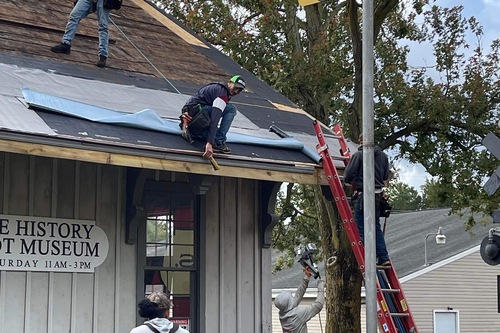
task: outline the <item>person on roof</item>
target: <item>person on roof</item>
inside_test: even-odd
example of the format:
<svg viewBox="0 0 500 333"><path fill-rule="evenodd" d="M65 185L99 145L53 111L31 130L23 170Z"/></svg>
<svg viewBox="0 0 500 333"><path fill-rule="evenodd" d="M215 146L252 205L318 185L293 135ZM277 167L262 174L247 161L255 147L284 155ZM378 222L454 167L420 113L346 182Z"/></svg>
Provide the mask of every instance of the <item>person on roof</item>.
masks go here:
<svg viewBox="0 0 500 333"><path fill-rule="evenodd" d="M139 315L143 318L148 319L143 324L132 329L130 333L149 333L153 332L158 333L189 333L187 330L180 327L176 324L167 319L168 314L172 304L171 303L168 295L162 292L153 292L138 304L139 308Z"/></svg>
<svg viewBox="0 0 500 333"><path fill-rule="evenodd" d="M80 21L92 12L96 12L98 21L99 46L98 59L96 66L105 68L108 55L108 45L109 43L108 28L110 9L103 7L104 0L77 0L70 14L61 43L50 48L52 52L59 53L70 54L71 44L79 25Z"/></svg>
<svg viewBox="0 0 500 333"><path fill-rule="evenodd" d="M320 312L324 304L324 281L320 279L318 280L317 287L318 293L315 301L308 307L298 307L308 286L311 275L311 273L308 269L304 269L305 275L294 296L290 291L283 291L278 294L274 302L275 306L279 309L279 317L283 331L283 333L307 333L307 322Z"/></svg>
<svg viewBox="0 0 500 333"><path fill-rule="evenodd" d="M194 94L190 98L182 109L182 114L181 118L187 116L189 120L188 128L191 135L196 138L206 140L205 149L203 157L208 159L212 157L214 151L227 154L232 151L226 144L226 136L237 112L236 107L229 102L231 98L239 94L247 86L241 75L235 75L229 79L227 83L219 82L209 84L203 87ZM197 121L203 118L207 118L203 121Z"/></svg>
<svg viewBox="0 0 500 333"><path fill-rule="evenodd" d="M383 191L384 183L389 177L389 164L387 155L382 151L380 147L374 146L374 156L375 196L375 209L376 247L377 265L384 266L390 266L390 262L389 257L380 223L380 217L383 201ZM354 193L352 199L354 205L355 219L357 223L358 231L362 240L364 237L363 190L363 133L359 138L359 144L358 151L353 154L348 165L346 167L344 173L344 182L353 184Z"/></svg>

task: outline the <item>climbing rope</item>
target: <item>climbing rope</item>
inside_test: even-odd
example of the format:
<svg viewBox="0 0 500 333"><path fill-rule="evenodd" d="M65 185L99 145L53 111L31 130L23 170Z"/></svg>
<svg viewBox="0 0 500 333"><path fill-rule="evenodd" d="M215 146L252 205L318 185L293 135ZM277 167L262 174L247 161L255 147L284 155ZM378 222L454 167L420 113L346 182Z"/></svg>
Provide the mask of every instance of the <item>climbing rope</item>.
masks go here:
<svg viewBox="0 0 500 333"><path fill-rule="evenodd" d="M174 89L177 93L183 95L168 78L156 67L153 63L136 45L127 35L112 19L110 16L109 20L127 40L139 53L152 67L153 69L157 71L162 78Z"/></svg>

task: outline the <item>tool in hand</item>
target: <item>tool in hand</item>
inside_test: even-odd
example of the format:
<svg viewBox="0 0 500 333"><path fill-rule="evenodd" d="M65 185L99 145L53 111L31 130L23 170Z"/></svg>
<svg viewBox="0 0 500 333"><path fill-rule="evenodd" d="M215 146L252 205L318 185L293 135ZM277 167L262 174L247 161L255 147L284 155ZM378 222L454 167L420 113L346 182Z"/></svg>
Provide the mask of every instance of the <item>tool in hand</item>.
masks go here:
<svg viewBox="0 0 500 333"><path fill-rule="evenodd" d="M209 160L211 163L215 171L219 170L220 168L220 167L212 155L209 159Z"/></svg>
<svg viewBox="0 0 500 333"><path fill-rule="evenodd" d="M317 249L315 244L310 243L305 246L298 249L296 253L300 256L299 261L299 263L316 279L320 278L320 276L318 268L315 262L314 261L314 253Z"/></svg>
<svg viewBox="0 0 500 333"><path fill-rule="evenodd" d="M191 144L192 143L194 142L189 132L188 127L189 123L192 119L192 117L186 112L184 112L181 116L183 121L182 132L182 137Z"/></svg>
<svg viewBox="0 0 500 333"><path fill-rule="evenodd" d="M384 219L383 229L382 230L384 236L385 234L387 223L387 218L389 217L392 210L392 206L389 203L389 196L385 194L384 194L382 198L382 200L380 208L380 212L379 217L382 218L382 217L386 219Z"/></svg>

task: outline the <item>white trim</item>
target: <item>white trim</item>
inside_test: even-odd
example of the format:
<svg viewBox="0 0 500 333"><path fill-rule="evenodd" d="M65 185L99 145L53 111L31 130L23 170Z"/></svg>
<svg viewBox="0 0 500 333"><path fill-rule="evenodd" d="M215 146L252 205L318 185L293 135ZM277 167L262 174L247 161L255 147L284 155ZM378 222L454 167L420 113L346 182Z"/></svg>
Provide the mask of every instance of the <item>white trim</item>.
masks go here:
<svg viewBox="0 0 500 333"><path fill-rule="evenodd" d="M454 333L460 333L460 327L459 312L460 311L451 309L441 310L435 310L437 309L433 310L433 332L439 332L438 328L436 325L436 313L455 313L455 328L456 328Z"/></svg>
<svg viewBox="0 0 500 333"><path fill-rule="evenodd" d="M399 279L401 284L409 281L420 276L430 272L446 265L450 263L454 262L471 254L478 252L480 249L480 244L474 247L464 251L456 255L443 260L417 271Z"/></svg>
<svg viewBox="0 0 500 333"><path fill-rule="evenodd" d="M315 287L308 287L303 297L304 298L306 299L311 298L316 298L318 294L318 289ZM297 288L285 288L281 289L272 289L272 299L275 299L279 293L281 293L283 291L288 291L292 293L294 295L297 290Z"/></svg>

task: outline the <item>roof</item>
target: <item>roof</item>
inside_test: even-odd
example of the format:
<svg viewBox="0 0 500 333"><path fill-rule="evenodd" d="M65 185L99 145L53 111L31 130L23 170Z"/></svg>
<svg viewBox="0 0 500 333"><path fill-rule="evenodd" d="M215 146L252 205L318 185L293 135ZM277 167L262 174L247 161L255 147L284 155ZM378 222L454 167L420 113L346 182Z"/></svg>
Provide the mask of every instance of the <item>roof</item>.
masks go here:
<svg viewBox="0 0 500 333"><path fill-rule="evenodd" d="M387 220L386 233L385 238L389 254L397 273L398 277L402 280L410 278L423 274L460 257L464 253L476 249L483 239L488 236L488 232L491 227L491 223L485 226L480 224L473 227L470 232L465 230L465 217L461 218L456 215L449 215L449 209L436 209L402 213L392 213ZM303 274L300 264L296 263L292 268L278 272L273 276L272 289L294 288ZM437 233L438 227L442 227L446 240L446 244L436 244L433 234L426 239L427 234ZM430 266L424 266L425 260L425 241L427 245L427 260ZM324 272L324 267L322 263L318 263L320 272Z"/></svg>
<svg viewBox="0 0 500 333"><path fill-rule="evenodd" d="M72 3L50 0L40 2L7 0L0 3L0 23L3 32L0 36L0 151L82 160L101 163L246 178L303 183L325 183L324 176L318 164L319 158L314 151L317 142L310 116L289 100L191 32L187 28L146 1L128 0L119 11L112 11L110 29L110 52L106 68L98 68L94 65L98 46L96 18L92 16L82 20L73 43L70 55L52 53L49 47L60 42ZM178 124L181 107L191 94L207 83L226 80L236 72L245 78L247 89L232 100L239 112L230 130L228 141L233 154L215 156L222 168L218 171L213 170L208 162L201 158L202 144L189 145L176 133L163 132L157 128L138 128L132 124L102 123L98 120L84 118L72 108L68 111L51 106L66 101L123 115L135 113L155 114L162 121ZM53 103L48 106L27 105L22 88L42 95ZM268 129L274 125L294 139L283 139ZM338 142L330 139L331 152L338 152ZM288 145L288 141L299 141L303 148ZM325 137L334 134L324 127ZM269 147L270 140L277 143Z"/></svg>

